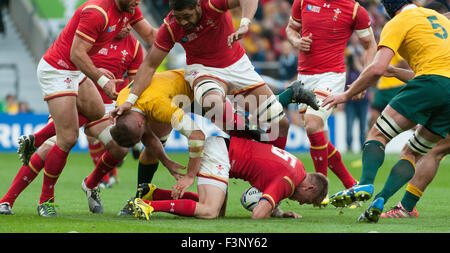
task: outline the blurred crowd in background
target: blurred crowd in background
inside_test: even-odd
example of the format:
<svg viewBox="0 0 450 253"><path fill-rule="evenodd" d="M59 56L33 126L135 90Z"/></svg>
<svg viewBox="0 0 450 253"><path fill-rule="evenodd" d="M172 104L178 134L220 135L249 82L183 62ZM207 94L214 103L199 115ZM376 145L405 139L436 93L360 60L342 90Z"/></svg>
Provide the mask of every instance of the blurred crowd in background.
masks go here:
<svg viewBox="0 0 450 253"><path fill-rule="evenodd" d="M292 81L297 79L297 73L298 51L287 41L285 30L291 14L291 7L294 0L259 0L259 7L250 27L248 35L240 41L257 70L263 77L276 94L282 92ZM352 143L352 127L357 118L359 122L361 144L364 142L369 117L370 103L374 94L369 90L364 98L358 101L351 101L337 109L346 113L347 123L347 143ZM359 75L363 68L363 50L355 34L351 38L346 49L347 84L352 83ZM374 34L377 43L383 26L389 20L379 0L357 0L369 13ZM0 98L0 112L12 114L32 112L26 102L16 101L15 95L9 94L4 99ZM169 13L168 0L143 0L155 19L162 20ZM290 107L289 118L293 124L302 127L302 120L295 107ZM241 14L239 9L232 9L231 13L235 27L239 26ZM415 1L418 6L424 6L434 1L432 0L419 0ZM0 13L8 0L0 0ZM4 28L0 15L0 33L4 32ZM443 3L448 8L448 0L434 0Z"/></svg>

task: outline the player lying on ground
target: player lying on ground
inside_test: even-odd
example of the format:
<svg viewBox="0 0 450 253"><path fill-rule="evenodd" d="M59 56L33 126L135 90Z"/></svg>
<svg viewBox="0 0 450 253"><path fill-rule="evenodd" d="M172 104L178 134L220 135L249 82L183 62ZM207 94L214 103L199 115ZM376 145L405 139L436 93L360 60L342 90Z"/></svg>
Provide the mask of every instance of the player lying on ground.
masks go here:
<svg viewBox="0 0 450 253"><path fill-rule="evenodd" d="M377 53L373 61L362 73L346 92L328 97L324 100L323 106L332 106L346 101L355 95L366 89L384 73L396 51L408 62L415 74L414 78L408 81L404 88L392 99L368 134L367 140L363 148L363 169L359 185L333 195L330 199L336 206L344 206L353 200L366 200L372 197L374 180L378 170L384 162L385 146L393 138L402 132L418 125L416 131L401 151L400 159L393 167L382 191L377 195L364 213L359 217L358 221L369 222L377 222L388 199L413 177L416 169L415 164L435 146L441 139L445 138L450 131L450 102L449 98L450 76L450 42L447 31L450 31L450 21L444 16L433 10L418 7L407 0L381 0L388 14L393 18L385 25L381 34Z"/></svg>
<svg viewBox="0 0 450 253"><path fill-rule="evenodd" d="M117 118L115 126L111 130L111 134L114 140L120 145L126 147L132 146L138 141L145 138L145 122L152 124L152 129L164 145L173 128L177 130L188 139L189 161L187 175L182 178L185 182L181 189L185 190L192 184L199 170L203 149L203 144L205 135L197 125L183 109L188 109L194 113L204 115L202 108L193 107L194 103L193 93L189 85L185 80L183 70L171 70L169 71L159 72L154 75L152 82L143 92L130 111L126 112ZM144 148L141 154L138 169L138 185L145 183L150 183L158 166L158 160L152 153L152 148ZM281 100L289 103L298 101L305 102L316 108L317 106L314 95L311 91L303 90L299 82L294 82L282 93L278 96ZM129 95L133 83L130 86L122 90L119 94L117 101L118 106L124 103ZM226 102L229 111L234 113L224 116L244 123L244 119L233 112L232 103ZM216 123L218 121L226 123L227 119L213 116L211 119ZM230 130L229 134L241 134L234 130ZM218 125L223 127L223 123ZM126 208L123 213L126 214Z"/></svg>
<svg viewBox="0 0 450 253"><path fill-rule="evenodd" d="M233 137L229 139L219 136L206 138L204 156L202 160L197 182L198 194L198 201L183 198L184 191L179 194L173 191L167 200L150 201L139 198L133 198L128 201L129 208L134 210L136 217L148 220L153 212L166 212L178 215L209 219L217 218L220 214L224 215L229 178L238 178L247 181L253 186L261 190L263 194L257 205L253 210L252 215L253 219L269 218L273 213L278 217L289 217L298 218L302 217L294 212L284 212L275 208L280 201L287 198L296 201L300 204L320 204L327 194L328 190L328 179L321 173L307 173L301 161L291 154L272 145L253 141L245 138ZM151 197L151 193L143 195L148 199Z"/></svg>

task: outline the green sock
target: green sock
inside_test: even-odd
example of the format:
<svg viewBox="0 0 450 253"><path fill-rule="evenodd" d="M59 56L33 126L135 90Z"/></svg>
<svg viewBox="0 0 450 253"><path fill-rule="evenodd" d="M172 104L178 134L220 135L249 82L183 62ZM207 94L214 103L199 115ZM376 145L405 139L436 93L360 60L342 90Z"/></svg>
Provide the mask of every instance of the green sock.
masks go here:
<svg viewBox="0 0 450 253"><path fill-rule="evenodd" d="M423 193L422 191L415 186L411 184L408 184L406 191L401 201L402 206L404 207L406 211L411 212L417 204L417 203L420 199Z"/></svg>
<svg viewBox="0 0 450 253"><path fill-rule="evenodd" d="M158 167L159 162L148 164L144 164L140 161L139 160L138 171L138 176L137 183L138 187L141 183L151 183L153 177Z"/></svg>
<svg viewBox="0 0 450 253"><path fill-rule="evenodd" d="M385 146L381 142L374 140L370 140L365 143L363 147L362 162L363 164L362 169L362 173L361 178L359 183L360 185L369 184L373 184L378 170L384 162L385 154Z"/></svg>
<svg viewBox="0 0 450 253"><path fill-rule="evenodd" d="M415 172L415 168L411 161L404 159L400 159L393 167L387 180L382 190L374 199L382 196L385 200L386 203L391 196L392 196L403 186L413 177Z"/></svg>
<svg viewBox="0 0 450 253"><path fill-rule="evenodd" d="M288 106L288 104L292 103L292 90L291 88L287 88L281 93L277 95L277 98L280 103L284 108Z"/></svg>

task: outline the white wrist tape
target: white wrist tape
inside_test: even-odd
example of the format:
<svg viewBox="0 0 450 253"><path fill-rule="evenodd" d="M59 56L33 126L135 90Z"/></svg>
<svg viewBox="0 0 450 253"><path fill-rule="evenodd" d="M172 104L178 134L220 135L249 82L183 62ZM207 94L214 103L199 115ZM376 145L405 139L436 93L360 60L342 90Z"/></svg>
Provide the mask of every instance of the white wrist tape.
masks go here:
<svg viewBox="0 0 450 253"><path fill-rule="evenodd" d="M126 101L127 102L132 103L130 104L134 105L138 98L138 96L132 93L130 93Z"/></svg>
<svg viewBox="0 0 450 253"><path fill-rule="evenodd" d="M249 25L251 22L252 21L248 18L243 17L240 22L240 27Z"/></svg>
<svg viewBox="0 0 450 253"><path fill-rule="evenodd" d="M97 80L97 84L103 89L106 84L107 83L111 80L104 75L103 75Z"/></svg>

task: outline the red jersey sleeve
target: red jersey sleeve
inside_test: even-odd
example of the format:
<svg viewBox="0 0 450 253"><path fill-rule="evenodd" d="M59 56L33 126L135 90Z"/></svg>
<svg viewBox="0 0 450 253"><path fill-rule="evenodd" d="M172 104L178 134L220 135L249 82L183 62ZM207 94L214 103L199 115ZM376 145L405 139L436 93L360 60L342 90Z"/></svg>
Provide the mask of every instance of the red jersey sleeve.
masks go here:
<svg viewBox="0 0 450 253"><path fill-rule="evenodd" d="M144 19L143 14L142 16L142 12L139 7L136 7L135 12L133 16L129 22L130 25L133 25L138 22Z"/></svg>
<svg viewBox="0 0 450 253"><path fill-rule="evenodd" d="M291 179L289 177L285 176L284 177L275 179L268 185L264 191L262 196L261 199L265 199L269 201L274 209L278 203L282 200L292 195L295 189Z"/></svg>
<svg viewBox="0 0 450 253"><path fill-rule="evenodd" d="M228 6L228 0L207 0L209 1L208 5L211 9L221 13L227 11L229 9Z"/></svg>
<svg viewBox="0 0 450 253"><path fill-rule="evenodd" d="M129 66L127 72L129 77L130 76L136 75L137 71L143 60L143 50L141 45L138 40L136 43L136 47L133 60Z"/></svg>
<svg viewBox="0 0 450 253"><path fill-rule="evenodd" d="M76 35L86 41L92 44L95 42L99 34L105 30L107 23L107 18L106 13L102 8L97 8L91 7L93 8L87 8L82 11L80 16L80 20L76 31Z"/></svg>
<svg viewBox="0 0 450 253"><path fill-rule="evenodd" d="M371 23L371 21L368 13L366 9L358 4L355 17L353 23L354 30L360 30L365 29L370 27Z"/></svg>
<svg viewBox="0 0 450 253"><path fill-rule="evenodd" d="M303 2L303 0L295 0L292 6L291 16L293 20L300 23L301 21L301 14Z"/></svg>
<svg viewBox="0 0 450 253"><path fill-rule="evenodd" d="M157 33L157 35L154 44L157 48L163 51L168 52L172 49L175 43L175 40L173 32L171 29L170 25L164 19L164 23L161 26Z"/></svg>

